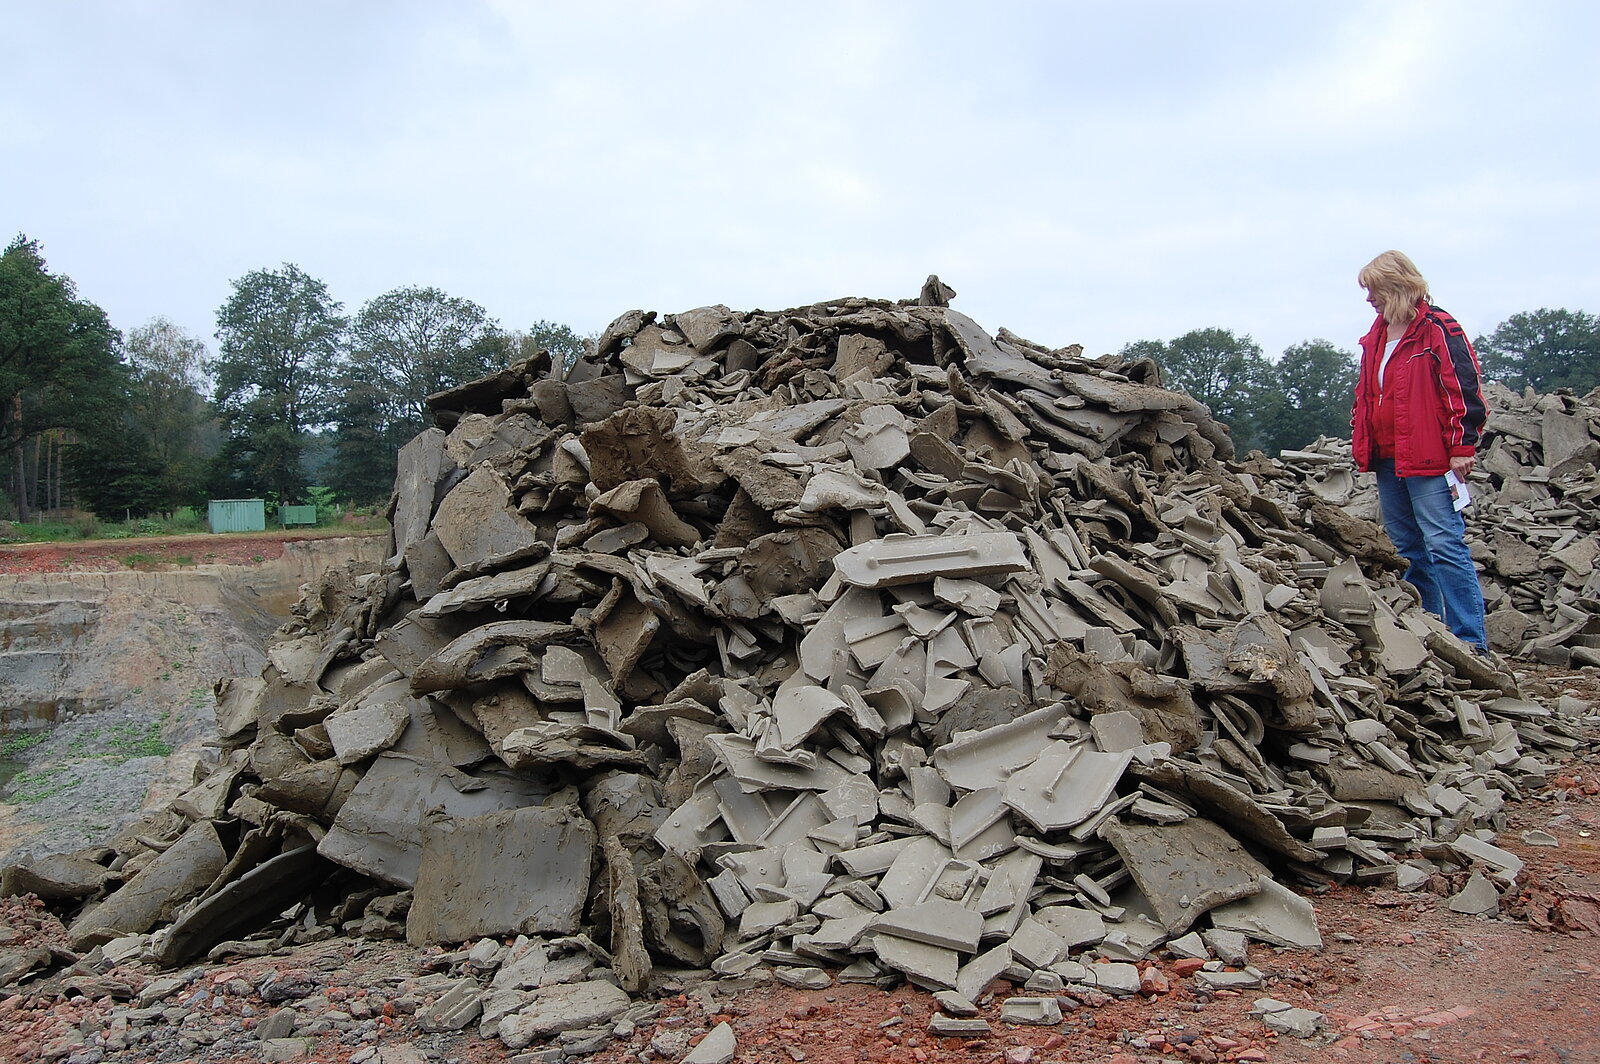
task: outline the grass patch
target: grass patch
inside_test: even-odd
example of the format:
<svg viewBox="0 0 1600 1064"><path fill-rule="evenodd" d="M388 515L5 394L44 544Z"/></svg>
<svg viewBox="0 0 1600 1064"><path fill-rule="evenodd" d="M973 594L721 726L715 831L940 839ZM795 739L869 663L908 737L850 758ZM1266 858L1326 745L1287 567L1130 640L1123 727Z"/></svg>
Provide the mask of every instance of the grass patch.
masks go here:
<svg viewBox="0 0 1600 1064"><path fill-rule="evenodd" d="M117 765L134 758L155 756L164 757L173 753L173 747L162 739L161 733L171 711L163 711L157 719L142 723L129 721L116 724L109 729L97 730L78 736L69 746L68 755L75 758L100 760Z"/></svg>
<svg viewBox="0 0 1600 1064"><path fill-rule="evenodd" d="M24 752L45 741L48 737L48 731L41 731L25 732L0 737L0 758L12 759Z"/></svg>
<svg viewBox="0 0 1600 1064"><path fill-rule="evenodd" d="M67 766L56 765L35 770L26 770L13 777L8 789L8 799L16 804L31 804L39 802L69 789L74 782L66 776Z"/></svg>
<svg viewBox="0 0 1600 1064"><path fill-rule="evenodd" d="M154 536L210 533L208 514L205 510L185 506L169 517L143 517L126 520L102 519L86 511L61 511L47 518L32 522L0 522L0 543L51 543L91 540L123 540ZM384 531L388 527L386 509L378 507L348 508L325 498L317 502L318 521L313 527L328 535ZM270 520L265 532L278 532L279 526Z"/></svg>
<svg viewBox="0 0 1600 1064"><path fill-rule="evenodd" d="M69 522L11 523L0 541L7 542L60 542L77 540L86 538L81 528Z"/></svg>
<svg viewBox="0 0 1600 1064"><path fill-rule="evenodd" d="M161 731L171 715L169 711L148 722L124 722L79 736L70 745L67 756L78 761L94 760L118 766L133 758L170 756L174 748L162 738ZM78 781L70 771L74 766L70 761L20 770L1 791L9 802L21 805L37 803L71 789ZM26 733L6 737L0 745L0 753L9 757L43 741L47 733ZM96 805L93 812L110 812Z"/></svg>
<svg viewBox="0 0 1600 1064"><path fill-rule="evenodd" d="M136 552L122 556L121 560L125 566L132 569L149 568L161 564L161 560L155 556L139 552Z"/></svg>
<svg viewBox="0 0 1600 1064"><path fill-rule="evenodd" d="M132 758L155 756L164 757L172 754L173 748L161 738L161 728L168 715L164 712L161 717L146 724L125 723L114 726L106 737L113 752L101 758L119 764Z"/></svg>

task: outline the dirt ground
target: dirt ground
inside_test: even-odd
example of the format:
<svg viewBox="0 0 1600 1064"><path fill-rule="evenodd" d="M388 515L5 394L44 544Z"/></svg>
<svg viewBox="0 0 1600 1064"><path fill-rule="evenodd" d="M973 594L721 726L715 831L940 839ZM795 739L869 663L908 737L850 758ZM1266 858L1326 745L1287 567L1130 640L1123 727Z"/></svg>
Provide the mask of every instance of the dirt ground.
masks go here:
<svg viewBox="0 0 1600 1064"><path fill-rule="evenodd" d="M45 543L0 544L0 574L29 574L80 571L181 568L196 565L251 565L281 557L286 542L299 540L363 534L358 530L336 527L332 528L217 534L201 534Z"/></svg>

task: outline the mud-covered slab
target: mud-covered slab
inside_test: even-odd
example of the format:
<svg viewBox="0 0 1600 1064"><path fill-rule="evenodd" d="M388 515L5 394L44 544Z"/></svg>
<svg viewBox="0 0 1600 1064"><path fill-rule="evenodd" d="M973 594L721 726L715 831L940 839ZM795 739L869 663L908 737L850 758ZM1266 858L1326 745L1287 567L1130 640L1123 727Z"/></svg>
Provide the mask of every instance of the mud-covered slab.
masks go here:
<svg viewBox="0 0 1600 1064"><path fill-rule="evenodd" d="M333 871L335 866L317 854L315 845L307 843L276 855L260 863L180 915L160 941L155 954L156 962L166 968L184 964L202 956L219 942L253 931L307 896Z"/></svg>
<svg viewBox="0 0 1600 1064"><path fill-rule="evenodd" d="M397 459L396 492L396 506L391 522L396 557L403 557L408 547L428 535L436 504L438 490L452 470L456 468L455 463L445 452L446 433L436 428L429 428L401 448Z"/></svg>
<svg viewBox="0 0 1600 1064"><path fill-rule="evenodd" d="M676 430L677 414L670 409L635 407L624 409L585 429L581 437L583 449L589 460L591 481L600 492L607 492L627 482L643 478L655 479L671 496L716 488L726 476L712 464L710 450L683 438Z"/></svg>
<svg viewBox="0 0 1600 1064"><path fill-rule="evenodd" d="M420 864L406 926L407 940L414 945L454 943L480 937L516 934L564 934L576 932L588 893L596 836L593 824L574 806L522 807L479 816L432 815L422 824Z"/></svg>
<svg viewBox="0 0 1600 1064"><path fill-rule="evenodd" d="M462 581L446 591L433 593L418 611L420 617L433 617L452 612L478 610L488 607L503 607L516 600L531 597L540 589L550 570L550 564L546 559L516 569Z"/></svg>
<svg viewBox="0 0 1600 1064"><path fill-rule="evenodd" d="M1062 374L1061 382L1070 392L1113 412L1183 410L1193 406L1195 401L1184 393L1163 388L1083 373Z"/></svg>
<svg viewBox="0 0 1600 1064"><path fill-rule="evenodd" d="M537 528L516 510L509 487L502 476L487 466L479 466L448 493L438 507L432 529L456 565L463 570L479 572L548 553L549 545L539 534Z"/></svg>
<svg viewBox="0 0 1600 1064"><path fill-rule="evenodd" d="M383 688L392 697L374 696L347 710L336 711L323 722L336 759L342 765L355 764L393 746L412 720L411 703L403 683L395 682Z"/></svg>
<svg viewBox="0 0 1600 1064"><path fill-rule="evenodd" d="M1100 828L1100 835L1113 845L1170 936L1182 934L1202 915L1218 905L1260 892L1259 880L1269 872L1221 827L1203 818L1192 817L1180 823L1167 825L1143 824L1112 819Z"/></svg>
<svg viewBox="0 0 1600 1064"><path fill-rule="evenodd" d="M5 866L0 872L0 898L31 893L48 902L87 898L101 890L113 874L106 866L84 857L67 854L38 856Z"/></svg>
<svg viewBox="0 0 1600 1064"><path fill-rule="evenodd" d="M169 919L180 902L200 892L214 880L227 862L227 855L214 825L208 821L195 824L139 872L103 901L83 913L69 928L69 938L75 948L84 949L123 934L145 932L164 919Z"/></svg>
<svg viewBox="0 0 1600 1064"><path fill-rule="evenodd" d="M436 809L453 816L470 817L542 802L551 789L535 779L505 775L468 775L439 764L425 764L406 758L380 753L342 807L333 824L319 844L318 851L328 859L372 877L409 888L415 884L422 854L422 824L427 813Z"/></svg>

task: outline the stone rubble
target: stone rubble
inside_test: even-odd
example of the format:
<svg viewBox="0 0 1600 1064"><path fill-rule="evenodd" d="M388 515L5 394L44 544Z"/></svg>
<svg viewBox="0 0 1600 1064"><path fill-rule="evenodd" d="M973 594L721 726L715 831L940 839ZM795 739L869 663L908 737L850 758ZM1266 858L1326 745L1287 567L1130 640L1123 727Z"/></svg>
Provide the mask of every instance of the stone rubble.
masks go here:
<svg viewBox="0 0 1600 1064"><path fill-rule="evenodd" d="M475 1029L515 1050L593 1051L627 1023L636 996L690 969L737 981L761 966L792 986L908 981L943 996L948 1034L988 1031L966 1012L996 977L1045 996L1016 1000L1005 1023L1050 1023L1057 993L1085 1002L1159 991L1139 962L1178 942L1192 978L1215 990L1259 986L1244 943L1319 946L1311 905L1282 883L1424 886L1432 872L1480 869L1492 894L1516 878L1492 839L1506 798L1545 780L1545 760L1577 749L1583 704L1548 707L1521 697L1509 672L1461 647L1373 550L1375 525L1286 501L1282 466L1235 458L1226 430L1188 396L1161 388L1156 365L986 334L933 278L918 301L846 300L777 312L625 313L565 379L552 379L544 356L429 399L437 422L400 453L388 560L375 572L349 567L308 589L259 679L218 685L219 758L191 790L111 844L64 861L6 868L0 890L35 892L71 917L71 947L88 958L139 956L166 968L345 934L449 947L421 1021L428 1031ZM285 1002L316 993L311 980L271 989ZM1581 611L1589 591L1564 584L1563 610ZM13 981L72 962L35 957Z"/></svg>
<svg viewBox="0 0 1600 1064"><path fill-rule="evenodd" d="M1267 997L1254 1000L1252 1012L1272 1031L1303 1039L1312 1037L1324 1028L1326 1021L1325 1015L1317 1011L1300 1008L1274 998Z"/></svg>

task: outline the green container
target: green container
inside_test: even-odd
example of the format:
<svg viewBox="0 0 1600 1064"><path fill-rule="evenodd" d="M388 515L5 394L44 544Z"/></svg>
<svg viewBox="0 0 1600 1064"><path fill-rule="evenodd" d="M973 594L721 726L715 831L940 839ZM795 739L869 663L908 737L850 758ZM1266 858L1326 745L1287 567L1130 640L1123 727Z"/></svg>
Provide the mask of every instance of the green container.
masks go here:
<svg viewBox="0 0 1600 1064"><path fill-rule="evenodd" d="M210 500L208 504L208 520L212 533L264 531L266 527L264 499L243 499L239 500Z"/></svg>
<svg viewBox="0 0 1600 1064"><path fill-rule="evenodd" d="M293 506L285 505L279 507L280 523L286 527L292 525L315 525L317 521L316 505L303 505Z"/></svg>

